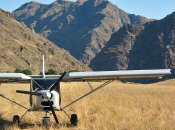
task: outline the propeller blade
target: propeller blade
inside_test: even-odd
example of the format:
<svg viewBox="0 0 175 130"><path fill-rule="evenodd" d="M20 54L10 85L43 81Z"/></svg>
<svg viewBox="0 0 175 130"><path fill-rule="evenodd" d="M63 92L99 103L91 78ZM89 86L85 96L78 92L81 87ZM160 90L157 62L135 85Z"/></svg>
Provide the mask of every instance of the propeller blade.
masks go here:
<svg viewBox="0 0 175 130"><path fill-rule="evenodd" d="M57 118L56 114L51 102L48 100L51 110L57 124L59 124L59 122Z"/></svg>
<svg viewBox="0 0 175 130"><path fill-rule="evenodd" d="M34 92L26 91L16 90L17 93L28 94L32 95L41 96L42 94Z"/></svg>
<svg viewBox="0 0 175 130"><path fill-rule="evenodd" d="M50 92L56 87L58 83L62 80L66 73L67 72L64 72L54 85L50 88Z"/></svg>

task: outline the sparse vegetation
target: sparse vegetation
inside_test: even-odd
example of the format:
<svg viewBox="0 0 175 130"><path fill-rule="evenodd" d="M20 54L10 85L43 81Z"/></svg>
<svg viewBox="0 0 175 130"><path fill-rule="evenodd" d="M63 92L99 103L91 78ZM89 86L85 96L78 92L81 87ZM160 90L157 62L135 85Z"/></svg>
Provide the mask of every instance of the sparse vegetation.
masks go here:
<svg viewBox="0 0 175 130"><path fill-rule="evenodd" d="M18 68L13 72L18 73L22 73L28 75L32 75L32 72L30 70L26 69L22 70Z"/></svg>
<svg viewBox="0 0 175 130"><path fill-rule="evenodd" d="M111 84L78 102L64 110L70 115L74 113L78 114L79 122L77 127L66 127L66 124L69 123L69 118L62 112L55 112L58 116L61 126L55 125L55 122L51 114L51 121L53 124L51 128L52 129L60 128L65 129L96 129L100 130L107 129L111 130L116 129L124 129L128 130L132 129L139 130L146 130L155 129L159 130L164 129L172 130L175 129L175 104L174 106L175 98L175 89L174 84L175 80L167 81L155 84L146 84L148 85L140 84L128 83L114 82ZM0 114L0 129L21 129L25 128L30 129L44 129L42 125L42 117L45 115L44 112L31 112L26 115L22 121L20 127L12 126L10 124L14 115L19 114L17 115L22 116L25 110L4 99L0 98L0 107L1 105ZM87 83L76 82L74 83L61 83L62 101L62 107L63 107L73 100L90 91ZM29 90L29 85L24 84L20 85L11 84L2 84L0 88L1 93L6 96L22 104L27 107L29 106L29 97L23 94L19 94L15 93L15 89ZM91 82L94 88L101 84L100 82Z"/></svg>
<svg viewBox="0 0 175 130"><path fill-rule="evenodd" d="M21 73L22 71L22 70L18 68L13 72L17 73Z"/></svg>
<svg viewBox="0 0 175 130"><path fill-rule="evenodd" d="M70 72L81 72L78 70L69 70L71 71L67 71ZM64 73L62 72L59 73L60 75Z"/></svg>
<svg viewBox="0 0 175 130"><path fill-rule="evenodd" d="M49 69L46 73L46 75L57 75L58 74L55 70L51 69Z"/></svg>
<svg viewBox="0 0 175 130"><path fill-rule="evenodd" d="M68 72L81 72L78 70L71 70Z"/></svg>
<svg viewBox="0 0 175 130"><path fill-rule="evenodd" d="M26 69L21 71L23 72L21 73L28 75L32 75L32 72L30 70Z"/></svg>

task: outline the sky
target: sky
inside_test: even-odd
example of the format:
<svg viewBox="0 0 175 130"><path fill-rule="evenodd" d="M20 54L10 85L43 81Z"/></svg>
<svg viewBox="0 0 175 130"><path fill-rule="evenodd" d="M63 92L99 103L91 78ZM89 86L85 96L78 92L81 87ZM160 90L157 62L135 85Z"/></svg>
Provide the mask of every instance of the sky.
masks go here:
<svg viewBox="0 0 175 130"><path fill-rule="evenodd" d="M144 16L148 18L158 19L162 19L163 18L169 14L171 14L174 10L175 12L175 0L108 0L111 2L116 5L123 10L129 13L133 14L140 15ZM32 0L0 0L0 8L2 8L4 10L11 12L19 7L23 4L27 2L29 2ZM49 4L55 1L56 0L33 0L31 1L35 1L46 4ZM69 0L72 1L77 1L75 0Z"/></svg>

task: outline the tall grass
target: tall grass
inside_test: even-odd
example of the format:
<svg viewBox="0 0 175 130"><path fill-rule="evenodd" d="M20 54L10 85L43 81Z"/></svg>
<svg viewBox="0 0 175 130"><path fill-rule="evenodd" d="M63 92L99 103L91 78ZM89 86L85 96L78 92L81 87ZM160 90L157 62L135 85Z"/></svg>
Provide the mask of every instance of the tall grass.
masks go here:
<svg viewBox="0 0 175 130"><path fill-rule="evenodd" d="M170 80L162 83L148 85L128 83L114 82L104 88L85 98L69 107L64 110L70 115L74 113L78 114L79 122L77 127L70 127L67 125L69 122L69 118L62 112L56 112L58 117L61 124L60 126L55 125L55 122L51 114L51 121L53 125L50 129L60 128L65 129L111 129L135 129L139 130L158 129L175 129L175 87L173 86L174 80ZM4 99L0 98L0 121L1 129L19 129L23 128L36 129L43 129L42 122L42 117L46 114L43 112L31 112L26 115L22 121L19 127L11 125L13 115L17 114L21 116L25 111L25 109L19 107L9 102ZM70 102L84 94L90 91L87 83L83 82L81 83L61 83L62 101L62 107L66 105ZM29 96L24 95L15 93L16 89L23 90L29 90L29 85L25 84L2 84L0 87L0 93L22 104L27 107L29 106ZM103 83L97 82L92 82L92 85L96 87Z"/></svg>

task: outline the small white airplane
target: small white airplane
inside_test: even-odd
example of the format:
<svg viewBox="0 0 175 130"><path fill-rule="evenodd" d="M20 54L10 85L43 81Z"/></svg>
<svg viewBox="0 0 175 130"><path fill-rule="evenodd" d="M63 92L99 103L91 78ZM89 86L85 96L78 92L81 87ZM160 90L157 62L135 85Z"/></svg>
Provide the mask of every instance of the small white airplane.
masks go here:
<svg viewBox="0 0 175 130"><path fill-rule="evenodd" d="M165 75L170 75L172 70L168 69L164 69L144 70L137 70L115 71L108 71L86 72L73 72L67 73L65 72L61 75L45 75L44 68L44 57L43 55L42 62L42 75L32 75L28 76L21 73L0 73L0 83L22 83L26 82L30 83L30 91L26 91L18 90L15 92L19 93L26 94L30 95L30 108L28 108L8 98L1 94L0 95L2 97L14 103L27 110L21 118L17 115L16 114L13 118L13 123L15 123L19 124L27 112L36 111L45 111L46 113L45 117L43 117L43 125L47 127L50 126L50 119L47 115L47 113L51 110L56 122L56 123L60 124L59 123L58 119L55 113L55 109L57 111L64 111L65 113L70 119L71 124L76 125L78 120L77 115L72 113L71 117L66 113L64 109L87 96L92 93L93 93L98 90L109 84L113 81L115 80L128 79L132 79L153 78L160 78ZM63 107L61 107L61 103L60 82L63 81L69 82L76 81L91 81L93 80L107 80L107 81L98 87L94 89L93 89L91 85L89 84L92 90L88 93L84 95L76 100Z"/></svg>

